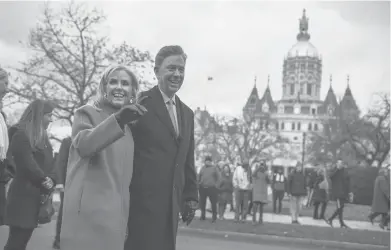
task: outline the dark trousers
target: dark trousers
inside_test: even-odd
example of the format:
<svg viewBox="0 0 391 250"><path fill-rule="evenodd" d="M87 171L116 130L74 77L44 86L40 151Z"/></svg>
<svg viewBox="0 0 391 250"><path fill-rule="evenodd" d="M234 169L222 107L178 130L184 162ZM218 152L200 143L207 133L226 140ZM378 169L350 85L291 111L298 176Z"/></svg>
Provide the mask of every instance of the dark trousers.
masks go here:
<svg viewBox="0 0 391 250"><path fill-rule="evenodd" d="M344 204L345 206L345 199L341 199L339 197L336 201L337 207L335 211L332 216L331 216L329 220L332 221L338 216L339 220L341 226L345 225L343 218Z"/></svg>
<svg viewBox="0 0 391 250"><path fill-rule="evenodd" d="M387 219L388 221L388 213L383 213L373 212L375 213L371 213L369 216L369 217L371 221L375 219L377 216L381 215L382 217L381 221L381 225L386 226L387 226L388 222Z"/></svg>
<svg viewBox="0 0 391 250"><path fill-rule="evenodd" d="M7 242L4 248L4 250L25 250L34 230L35 229L28 229L10 226L9 233Z"/></svg>
<svg viewBox="0 0 391 250"><path fill-rule="evenodd" d="M241 218L243 221L245 220L247 215L249 202L250 198L251 191L249 190L235 190L235 201L236 205L235 214L235 220L237 220L237 222L240 218L240 214L241 214Z"/></svg>
<svg viewBox="0 0 391 250"><path fill-rule="evenodd" d="M252 217L253 222L256 222L256 215L259 210L259 223L263 223L263 208L265 203L257 201L256 201L254 202L253 203L253 219Z"/></svg>
<svg viewBox="0 0 391 250"><path fill-rule="evenodd" d="M284 197L285 191L283 190L273 190L273 212L276 213L281 213L282 207L282 201ZM277 208L277 204L278 206L278 211Z"/></svg>
<svg viewBox="0 0 391 250"><path fill-rule="evenodd" d="M60 196L61 202L57 218L56 225L56 229L55 242L59 243L60 241L60 237L62 221L63 205L64 193L62 192L61 191Z"/></svg>
<svg viewBox="0 0 391 250"><path fill-rule="evenodd" d="M326 217L324 217L327 206L327 202L322 202L316 201L314 202L313 203L314 207L313 218L316 219L323 219ZM319 206L321 206L321 209L320 216L318 216L319 214L318 215Z"/></svg>
<svg viewBox="0 0 391 250"><path fill-rule="evenodd" d="M208 197L209 199L211 204L212 212L212 219L215 220L217 219L217 208L218 192L217 188L213 187L200 187L199 189L200 199L201 219L205 219L206 207L206 202Z"/></svg>

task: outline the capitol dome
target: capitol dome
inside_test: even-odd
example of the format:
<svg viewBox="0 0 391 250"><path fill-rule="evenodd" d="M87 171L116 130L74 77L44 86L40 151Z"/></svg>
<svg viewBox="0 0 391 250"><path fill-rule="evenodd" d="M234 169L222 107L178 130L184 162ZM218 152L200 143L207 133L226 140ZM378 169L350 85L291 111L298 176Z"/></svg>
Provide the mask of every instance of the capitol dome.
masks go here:
<svg viewBox="0 0 391 250"><path fill-rule="evenodd" d="M288 57L295 57L300 56L300 57L304 56L315 57L319 57L319 55L318 51L314 45L311 42L307 41L298 41L289 51L288 53Z"/></svg>
<svg viewBox="0 0 391 250"><path fill-rule="evenodd" d="M289 58L296 57L307 57L305 56L319 58L320 56L317 49L316 48L309 40L310 40L310 35L308 32L308 25L309 27L308 19L306 16L305 10L303 10L303 15L301 19L299 19L299 32L297 35L297 42L288 52L288 56Z"/></svg>

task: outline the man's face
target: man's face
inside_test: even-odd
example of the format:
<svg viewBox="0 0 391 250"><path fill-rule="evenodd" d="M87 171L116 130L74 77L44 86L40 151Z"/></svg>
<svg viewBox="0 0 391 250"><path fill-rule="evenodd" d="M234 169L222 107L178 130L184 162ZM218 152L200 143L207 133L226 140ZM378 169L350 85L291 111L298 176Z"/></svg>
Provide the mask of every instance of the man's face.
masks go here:
<svg viewBox="0 0 391 250"><path fill-rule="evenodd" d="M343 160L338 160L337 163L337 168L340 169L344 167L344 165L342 161Z"/></svg>
<svg viewBox="0 0 391 250"><path fill-rule="evenodd" d="M180 89L183 83L185 74L185 67L186 63L182 55L173 55L164 59L162 63L159 68L155 68L155 74L158 80L158 83L161 90L163 92L170 98Z"/></svg>

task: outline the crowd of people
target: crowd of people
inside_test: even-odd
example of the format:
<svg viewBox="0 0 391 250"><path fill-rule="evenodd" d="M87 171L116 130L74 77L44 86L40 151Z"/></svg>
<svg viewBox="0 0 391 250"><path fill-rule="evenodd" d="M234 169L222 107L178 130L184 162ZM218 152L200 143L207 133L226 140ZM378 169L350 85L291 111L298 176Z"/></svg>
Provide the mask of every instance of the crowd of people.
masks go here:
<svg viewBox="0 0 391 250"><path fill-rule="evenodd" d="M193 221L196 209L201 208L201 220L205 220L206 198L210 199L212 206L212 220L223 219L228 205L235 213L235 222L244 222L252 210L253 223L262 223L264 206L268 203L268 184L273 188L273 212L281 213L285 192L290 198L292 223L298 223L302 198L307 195L307 185L300 163L286 178L281 169L269 174L264 160L245 161L238 165L231 174L231 165L215 166L210 156L205 159L205 165L197 176L194 157L194 113L176 94L183 84L187 56L181 47L176 45L162 47L156 55L154 71L158 81L157 86L140 93L137 76L125 66L117 65L108 67L103 74L96 90L98 94L94 101L77 109L74 115L71 136L64 139L55 158L47 131L57 104L46 100L35 99L28 105L17 123L7 126L4 113L0 115L0 225L9 226L8 239L3 250L25 250L37 225L49 223L54 213L53 205L51 201L54 191L60 192L62 201L59 211L53 248L67 250L135 250L175 250L179 218L188 225ZM323 219L329 195L337 199L337 208L334 214L325 220L331 225L338 215L341 227L346 227L343 218L344 205L349 196L349 182L343 163L340 159L331 172L320 170L313 186L314 218ZM385 203L377 202L370 217L371 222L379 214L383 215L383 226L388 226L389 193L388 175L375 181L375 199L388 199ZM8 73L0 68L0 99L8 92ZM319 216L317 210L320 205L321 209Z"/></svg>
<svg viewBox="0 0 391 250"><path fill-rule="evenodd" d="M346 202L353 202L353 194L350 190L350 179L346 169L346 164L340 159L326 167L317 167L312 174L305 174L300 161L296 166L286 177L282 167L277 167L270 170L266 165L266 161L259 158L254 159L251 164L246 160L234 167L229 164L221 162L214 164L211 156L205 156L204 166L199 167L198 179L200 199L201 220L205 220L207 197L210 200L213 224L219 219L223 220L227 205L230 204L230 210L235 212L234 221L244 223L248 215L252 215L252 221L254 225L263 223L263 212L265 204L272 203L273 213L279 214L282 210L284 198L287 194L289 201L289 208L293 224L300 224L299 219L303 206L313 206L313 220L323 220L333 228L334 219L338 218L340 228L348 228L344 220L344 209ZM367 217L372 224L374 219L381 214L382 218L379 226L383 229L389 229L390 192L389 169L381 169L375 183L371 214ZM327 207L330 200L335 200L336 208L329 218L325 216ZM271 191L271 197L269 201L269 187Z"/></svg>

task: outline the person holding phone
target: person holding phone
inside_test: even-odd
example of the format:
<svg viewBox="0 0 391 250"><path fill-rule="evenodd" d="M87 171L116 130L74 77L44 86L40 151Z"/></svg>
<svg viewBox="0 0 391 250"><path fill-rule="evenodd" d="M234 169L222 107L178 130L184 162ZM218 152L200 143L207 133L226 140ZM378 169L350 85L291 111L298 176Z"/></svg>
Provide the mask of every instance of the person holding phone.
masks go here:
<svg viewBox="0 0 391 250"><path fill-rule="evenodd" d="M127 224L129 213L129 201L130 197L129 188L133 172L133 162L134 144L132 132L128 124L135 122L147 112L146 108L139 104L142 100L137 98L139 86L136 76L130 70L123 66L113 66L106 69L100 82L98 91L98 98L93 105L88 104L76 110L72 130L72 142L69 153L63 205L63 211L60 241L62 250L123 250L125 240L127 236Z"/></svg>

